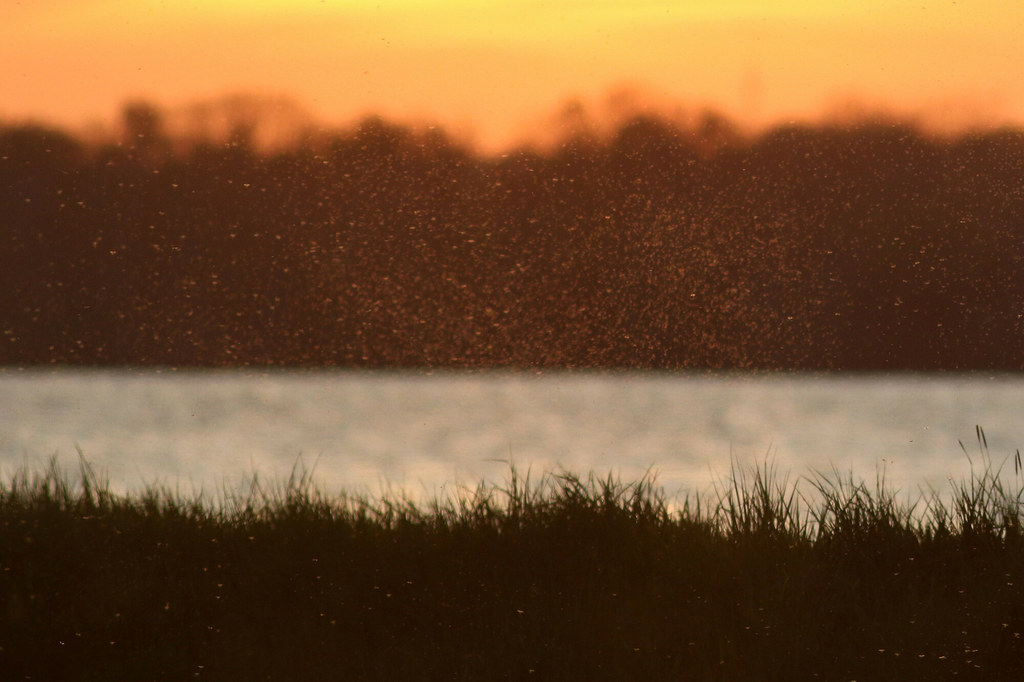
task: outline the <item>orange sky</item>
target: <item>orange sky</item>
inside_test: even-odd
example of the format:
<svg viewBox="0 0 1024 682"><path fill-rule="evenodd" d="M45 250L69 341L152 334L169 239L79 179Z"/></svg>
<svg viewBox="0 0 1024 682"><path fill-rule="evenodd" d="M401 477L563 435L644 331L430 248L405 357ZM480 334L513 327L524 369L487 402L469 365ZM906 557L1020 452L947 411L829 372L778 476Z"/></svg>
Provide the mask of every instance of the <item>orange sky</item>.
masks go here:
<svg viewBox="0 0 1024 682"><path fill-rule="evenodd" d="M4 0L0 9L0 119L37 119L70 126L113 120L125 99L147 99L166 107L234 92L292 96L322 122L342 125L369 111L396 118L439 121L492 147L541 125L572 95L596 103L612 88L628 84L656 101L715 107L742 121L762 123L815 116L850 99L905 111L927 109L942 122L1024 122L1024 88L1018 82L1024 58L1024 4L1016 0L776 0L699 0L668 2L637 0L162 0Z"/></svg>

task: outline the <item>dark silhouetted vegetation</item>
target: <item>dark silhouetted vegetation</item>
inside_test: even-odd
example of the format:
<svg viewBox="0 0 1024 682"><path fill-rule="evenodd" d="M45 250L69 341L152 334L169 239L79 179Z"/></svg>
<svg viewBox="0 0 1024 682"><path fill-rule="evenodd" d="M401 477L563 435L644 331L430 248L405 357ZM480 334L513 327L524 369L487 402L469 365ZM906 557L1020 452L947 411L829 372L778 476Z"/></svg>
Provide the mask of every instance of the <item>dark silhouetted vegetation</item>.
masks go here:
<svg viewBox="0 0 1024 682"><path fill-rule="evenodd" d="M719 116L685 126L646 115L627 120L607 135L574 135L544 149L521 148L488 157L454 142L440 129L415 130L370 117L352 130L312 131L291 145L269 150L256 145L253 125L238 123L221 138L183 139L167 133L159 111L143 103L126 106L120 142L89 145L60 131L29 125L0 128L0 364L267 365L1020 370L1024 365L1022 250L1024 246L1024 133L1006 128L937 138L909 125L878 120L843 125L785 126L746 138Z"/></svg>
<svg viewBox="0 0 1024 682"><path fill-rule="evenodd" d="M188 498L158 486L130 496L115 495L84 463L77 485L58 469L15 473L0 486L0 663L6 679L415 680L808 680L1011 680L1024 675L1024 548L1019 467L1013 485L986 463L946 493L908 497L837 474L792 481L767 464L739 469L710 493L672 501L649 478L627 485L615 479L553 474L534 481L512 473L504 485L483 485L423 504L398 495L328 498L301 472L283 486L252 485L246 490Z"/></svg>

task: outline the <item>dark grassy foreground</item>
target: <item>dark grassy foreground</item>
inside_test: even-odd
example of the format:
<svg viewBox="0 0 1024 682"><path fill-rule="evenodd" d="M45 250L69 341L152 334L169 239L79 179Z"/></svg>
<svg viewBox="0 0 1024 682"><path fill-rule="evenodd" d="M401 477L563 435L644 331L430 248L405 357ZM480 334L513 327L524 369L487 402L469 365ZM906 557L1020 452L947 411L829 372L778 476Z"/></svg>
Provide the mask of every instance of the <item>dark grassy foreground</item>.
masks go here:
<svg viewBox="0 0 1024 682"><path fill-rule="evenodd" d="M423 506L397 496L325 498L304 474L272 490L255 482L244 493L186 499L160 487L129 497L114 495L83 461L81 481L71 483L54 463L48 471L10 475L0 492L0 678L48 680L495 680L848 680L1022 679L1024 668L1024 555L1020 484L1008 486L990 465L940 495L921 495L915 503L881 485L865 485L838 474L792 481L766 465L738 469L715 493L680 503L674 511L650 477L628 485L613 479L551 474L533 482L512 472L505 486L484 486Z"/></svg>

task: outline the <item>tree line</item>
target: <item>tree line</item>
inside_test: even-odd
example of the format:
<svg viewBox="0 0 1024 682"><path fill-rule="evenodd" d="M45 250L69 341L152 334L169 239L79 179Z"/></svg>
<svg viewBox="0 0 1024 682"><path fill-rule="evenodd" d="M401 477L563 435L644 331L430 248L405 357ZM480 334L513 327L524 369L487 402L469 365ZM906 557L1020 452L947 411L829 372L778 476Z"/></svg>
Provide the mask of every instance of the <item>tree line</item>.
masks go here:
<svg viewBox="0 0 1024 682"><path fill-rule="evenodd" d="M285 148L261 150L243 125L224 139L183 144L162 130L158 110L138 105L125 110L122 140L91 145L66 132L37 125L7 125L0 130L0 364L228 366L555 367L912 370L1018 370L1023 368L1024 132L1003 128L936 138L909 124L876 119L847 124L785 125L749 137L715 114L690 127L645 114L624 121L608 135L571 134L546 149L523 147L488 156L455 142L440 129L416 130L372 116L347 130L321 131Z"/></svg>

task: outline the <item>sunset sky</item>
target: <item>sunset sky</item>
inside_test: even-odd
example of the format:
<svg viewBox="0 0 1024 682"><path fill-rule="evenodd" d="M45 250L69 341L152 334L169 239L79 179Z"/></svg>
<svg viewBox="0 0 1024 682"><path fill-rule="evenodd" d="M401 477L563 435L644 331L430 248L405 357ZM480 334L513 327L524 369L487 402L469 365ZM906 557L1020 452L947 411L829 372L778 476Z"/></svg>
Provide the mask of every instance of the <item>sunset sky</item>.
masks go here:
<svg viewBox="0 0 1024 682"><path fill-rule="evenodd" d="M1024 122L1024 88L1018 80L1024 61L1024 4L1016 0L776 0L700 0L665 2L638 0L87 0L4 0L0 9L0 120L37 120L72 127L113 120L126 99L147 99L165 108L233 93L294 97L317 121L342 125L370 112L402 120L439 122L489 147L503 144L544 126L569 98L600 104L611 90L629 89L656 106L714 107L744 123L764 124L793 119L813 119L853 102L905 112L926 111L938 125Z"/></svg>

